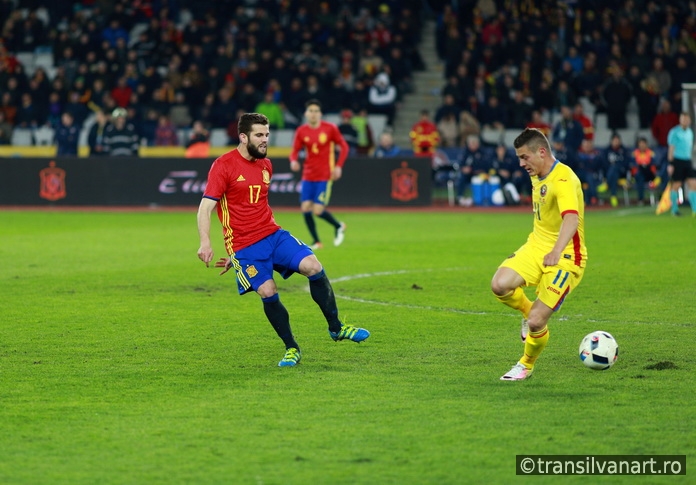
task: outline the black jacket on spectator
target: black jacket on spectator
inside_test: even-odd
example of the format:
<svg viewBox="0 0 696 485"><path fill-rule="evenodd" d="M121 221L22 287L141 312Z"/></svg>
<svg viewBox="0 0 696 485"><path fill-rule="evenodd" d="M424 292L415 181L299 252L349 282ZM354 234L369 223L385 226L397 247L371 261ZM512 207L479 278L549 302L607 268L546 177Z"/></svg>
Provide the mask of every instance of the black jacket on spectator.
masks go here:
<svg viewBox="0 0 696 485"><path fill-rule="evenodd" d="M127 156L138 157L139 138L136 132L134 125L126 123L123 128L119 130L116 126L112 124L106 127L104 137L104 145L109 156Z"/></svg>

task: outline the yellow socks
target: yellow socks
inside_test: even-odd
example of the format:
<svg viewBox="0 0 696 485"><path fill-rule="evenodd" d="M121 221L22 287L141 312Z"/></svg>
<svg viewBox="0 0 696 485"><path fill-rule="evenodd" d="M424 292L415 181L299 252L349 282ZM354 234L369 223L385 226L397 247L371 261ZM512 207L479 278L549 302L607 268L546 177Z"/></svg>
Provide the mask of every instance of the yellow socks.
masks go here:
<svg viewBox="0 0 696 485"><path fill-rule="evenodd" d="M527 297L521 286L516 288L516 289L505 295L496 297L500 302L514 309L518 310L523 313L524 318L527 318L532 306L532 302Z"/></svg>
<svg viewBox="0 0 696 485"><path fill-rule="evenodd" d="M529 332L525 341L524 350L524 356L519 360L523 365L529 369L533 368L535 362L547 344L549 337L548 327L546 325L543 329L537 332Z"/></svg>

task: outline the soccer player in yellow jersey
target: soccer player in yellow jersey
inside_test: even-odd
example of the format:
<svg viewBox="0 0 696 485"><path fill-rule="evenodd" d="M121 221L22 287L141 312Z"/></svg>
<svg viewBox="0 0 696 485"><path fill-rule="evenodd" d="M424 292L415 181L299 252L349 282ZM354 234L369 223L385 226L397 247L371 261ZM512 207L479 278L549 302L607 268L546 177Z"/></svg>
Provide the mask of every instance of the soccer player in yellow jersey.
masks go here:
<svg viewBox="0 0 696 485"><path fill-rule="evenodd" d="M530 174L532 185L534 223L532 232L525 243L499 266L492 280L491 287L497 299L506 305L521 312L523 316L521 336L524 342L524 352L522 358L500 380L517 381L526 379L531 375L536 361L548 342L549 334L547 323L552 314L559 309L565 298L581 281L587 261L584 233L584 204L581 183L571 168L555 159L547 139L539 129L527 128L514 141L514 147L521 167ZM523 286L535 286L537 298L533 303L523 291Z"/></svg>

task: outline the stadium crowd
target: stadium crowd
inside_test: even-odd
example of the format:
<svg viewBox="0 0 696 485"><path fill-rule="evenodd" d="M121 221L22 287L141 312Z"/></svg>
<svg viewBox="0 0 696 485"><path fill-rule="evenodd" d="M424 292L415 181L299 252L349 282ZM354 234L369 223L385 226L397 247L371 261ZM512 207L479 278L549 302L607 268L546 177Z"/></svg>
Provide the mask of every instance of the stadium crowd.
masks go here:
<svg viewBox="0 0 696 485"><path fill-rule="evenodd" d="M180 144L175 132L201 122L206 129L227 129L230 143L236 142L236 121L242 112L259 111L269 116L272 128L294 128L301 123L306 99L320 99L325 113L356 113L357 138L365 139L365 113L385 114L391 127L403 96L413 90L413 72L434 66L437 60L422 58L418 49L424 18L436 18L437 53L444 72L441 106L434 111L433 135L424 148L414 144L414 152L430 153L439 147L457 150L458 167L472 159L467 140L487 129L505 130L536 126L550 136L555 151L585 178L592 203L594 188L603 189L606 183L615 197L614 176L608 177L608 146L594 146L596 116L605 115L609 132L627 128L629 105L637 106L638 128L651 131L656 175L663 171L667 132L678 123L683 83L696 81L696 1L659 2L652 0L594 0L554 2L527 0L460 0L456 1L384 0L301 1L271 0L115 0L90 0L57 2L0 0L0 144L10 144L12 129L50 126L74 144L74 127L79 130L95 111L111 116L116 108L124 108L127 125L145 145ZM33 66L29 74L20 54L49 55L51 64ZM627 152L638 147L638 140L620 140ZM630 177L635 160L628 156L622 170ZM470 181L468 176L458 178L461 196ZM493 147L484 145L487 163L493 163ZM104 139L96 134L89 138L98 146ZM523 176L517 189L526 190ZM372 154L372 146L357 153ZM71 115L66 129L64 113Z"/></svg>
<svg viewBox="0 0 696 485"><path fill-rule="evenodd" d="M170 131L190 127L199 120L209 129L228 129L231 141L236 137L236 121L241 113L255 111L267 114L274 128L295 128L302 120L306 100L319 98L327 114L347 109L353 112L383 113L391 123L396 115L396 102L409 90L412 70L424 68L417 47L420 36L423 5L416 0L374 2L367 0L333 2L321 1L166 0L112 1L91 0L54 2L1 0L0 5L0 83L1 99L0 143L10 143L12 128L60 127L62 114L69 111L78 129L93 112L102 111L109 115L117 108L126 109L128 122L146 144L177 143ZM51 63L31 67L31 73L20 59L47 56Z"/></svg>
<svg viewBox="0 0 696 485"><path fill-rule="evenodd" d="M516 132L527 127L538 127L551 139L556 155L572 167L582 179L588 204L597 203L600 193L608 191L612 205L617 205L617 187L633 184L641 202L646 188L659 191L667 181L666 171L667 133L678 124L682 103L682 84L696 81L696 1L659 2L651 0L596 0L553 2L480 0L447 3L437 17L437 52L444 65L444 82L441 105L436 111L429 131L437 133L437 141L425 146L431 152L438 147L447 149L456 161L459 203L469 204L471 200L462 197L475 175L490 174L512 183L522 194L528 190L528 180L509 163L502 171L496 168L495 145L502 141L480 145L472 136L481 138L483 130ZM599 134L608 142L596 145L595 123L599 118L605 121ZM630 130L628 117L633 109L636 130ZM413 145L416 153L423 148Z"/></svg>

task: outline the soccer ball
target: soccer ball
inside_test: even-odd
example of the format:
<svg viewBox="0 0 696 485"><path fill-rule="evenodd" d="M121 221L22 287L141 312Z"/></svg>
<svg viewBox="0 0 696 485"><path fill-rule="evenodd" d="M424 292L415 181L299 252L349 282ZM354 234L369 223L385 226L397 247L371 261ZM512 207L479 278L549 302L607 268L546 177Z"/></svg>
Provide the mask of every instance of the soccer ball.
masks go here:
<svg viewBox="0 0 696 485"><path fill-rule="evenodd" d="M585 336L581 342L579 348L579 356L582 362L589 368L595 370L606 370L613 366L617 359L619 350L617 342L612 335L604 331L595 331Z"/></svg>

